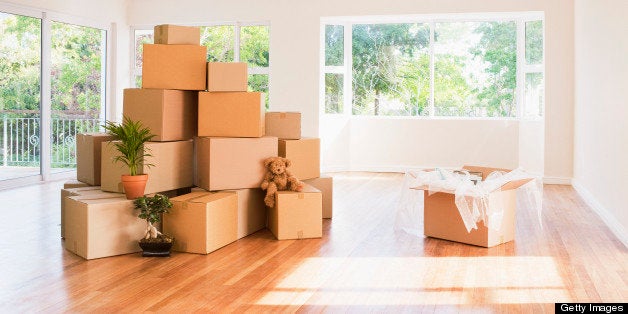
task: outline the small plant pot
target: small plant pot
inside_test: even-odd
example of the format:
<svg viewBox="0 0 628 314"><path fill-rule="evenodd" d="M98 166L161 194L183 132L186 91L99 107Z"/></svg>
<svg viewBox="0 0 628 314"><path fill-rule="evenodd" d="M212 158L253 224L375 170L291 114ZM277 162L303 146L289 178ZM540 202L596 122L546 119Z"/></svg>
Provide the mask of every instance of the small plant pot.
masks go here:
<svg viewBox="0 0 628 314"><path fill-rule="evenodd" d="M127 199L131 200L135 199L144 195L144 193L148 177L147 173L146 174L138 175L133 176L129 175L122 175L121 179Z"/></svg>
<svg viewBox="0 0 628 314"><path fill-rule="evenodd" d="M154 241L148 241L143 239L138 242L140 247L143 251L142 256L145 257L170 257L170 251L174 242L173 237L170 242L158 241L161 239L151 239Z"/></svg>

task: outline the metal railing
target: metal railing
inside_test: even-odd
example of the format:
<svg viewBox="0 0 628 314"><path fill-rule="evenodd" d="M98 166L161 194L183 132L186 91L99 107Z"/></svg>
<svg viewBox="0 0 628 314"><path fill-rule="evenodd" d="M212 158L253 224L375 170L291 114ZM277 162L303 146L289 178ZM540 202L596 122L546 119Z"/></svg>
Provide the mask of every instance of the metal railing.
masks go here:
<svg viewBox="0 0 628 314"><path fill-rule="evenodd" d="M0 149L0 166L23 167L29 167L38 166L40 161L40 149L41 145L40 138L40 118L23 118L7 117L5 116L0 120L2 123L0 127L2 134ZM93 132L97 132L102 122L100 119L82 119L60 118L52 118L51 123L51 168L72 168L76 167L76 146L75 137L77 133Z"/></svg>

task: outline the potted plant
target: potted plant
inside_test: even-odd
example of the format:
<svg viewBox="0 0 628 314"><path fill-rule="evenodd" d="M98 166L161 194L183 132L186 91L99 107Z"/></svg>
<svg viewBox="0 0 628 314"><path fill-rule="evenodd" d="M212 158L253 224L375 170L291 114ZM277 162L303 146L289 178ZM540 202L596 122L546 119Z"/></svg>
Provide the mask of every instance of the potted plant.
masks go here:
<svg viewBox="0 0 628 314"><path fill-rule="evenodd" d="M143 256L170 256L170 250L174 242L173 238L158 231L154 224L161 221L161 214L168 213L168 209L173 206L168 197L161 194L156 194L153 196L142 196L134 200L134 208L140 210L138 217L147 221L147 226L145 234L143 238L139 240L139 245L143 251Z"/></svg>
<svg viewBox="0 0 628 314"><path fill-rule="evenodd" d="M114 162L121 162L128 166L129 171L129 175L122 175L121 180L123 184L127 199L134 199L143 195L148 178L148 174L137 174L141 166L145 166L149 167L153 165L144 163L145 158L151 156L146 148L144 148L144 144L149 141L155 136L148 128L143 126L140 121L133 121L129 118L125 116L122 124L118 124L111 121L107 121L104 127L108 134L112 135L116 141L109 142L114 144L120 154L114 158Z"/></svg>

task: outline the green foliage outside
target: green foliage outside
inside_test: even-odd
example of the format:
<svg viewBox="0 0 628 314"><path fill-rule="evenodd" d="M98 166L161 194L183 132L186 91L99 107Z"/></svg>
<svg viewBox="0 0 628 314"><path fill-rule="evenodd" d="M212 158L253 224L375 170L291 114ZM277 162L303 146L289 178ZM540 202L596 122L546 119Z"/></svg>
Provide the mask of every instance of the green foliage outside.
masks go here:
<svg viewBox="0 0 628 314"><path fill-rule="evenodd" d="M251 67L269 67L269 26L242 26L240 34L240 60L247 63Z"/></svg>
<svg viewBox="0 0 628 314"><path fill-rule="evenodd" d="M516 116L515 90L516 86L516 22L448 22L436 23L434 43L434 107L436 116L467 116L512 117ZM429 115L430 83L429 24L406 23L402 24L352 24L352 87L353 91L352 110L354 115ZM343 66L343 27L339 25L325 25L325 66ZM342 112L342 74L325 73L325 107L327 113ZM526 61L536 63L542 63L542 21L526 22Z"/></svg>
<svg viewBox="0 0 628 314"><path fill-rule="evenodd" d="M539 64L543 62L543 21L540 20L536 21L530 21L525 23L526 55L525 53L526 63L529 64Z"/></svg>
<svg viewBox="0 0 628 314"><path fill-rule="evenodd" d="M82 131L96 131L99 125L93 123L93 119L100 119L101 95L101 70L104 65L101 55L104 31L57 22L51 22L51 96L52 122L51 129L52 139L51 143L52 167L75 167L74 135ZM7 143L2 142L2 146L7 146L7 150L1 153L12 155L1 156L0 163L6 156L8 160L7 165L20 166L39 166L39 136L41 61L41 20L29 17L0 13L0 132L7 133Z"/></svg>
<svg viewBox="0 0 628 314"><path fill-rule="evenodd" d="M339 66L343 65L344 61L344 30L343 26L339 25L325 25L325 66Z"/></svg>
<svg viewBox="0 0 628 314"><path fill-rule="evenodd" d="M207 62L233 62L234 58L234 26L228 25L223 25L221 26L216 26L200 27L201 33L201 45L207 46Z"/></svg>
<svg viewBox="0 0 628 314"><path fill-rule="evenodd" d="M416 79L421 72L429 71L429 67L423 70L425 63L420 61L421 55L425 55L429 42L429 29L426 24L358 24L353 26L352 32L353 82L353 113L380 115L380 103L384 100L390 102L397 101L402 106L384 114L398 115L402 112L422 112L427 105L427 98L421 99L425 95L424 84ZM429 84L427 90L429 94Z"/></svg>

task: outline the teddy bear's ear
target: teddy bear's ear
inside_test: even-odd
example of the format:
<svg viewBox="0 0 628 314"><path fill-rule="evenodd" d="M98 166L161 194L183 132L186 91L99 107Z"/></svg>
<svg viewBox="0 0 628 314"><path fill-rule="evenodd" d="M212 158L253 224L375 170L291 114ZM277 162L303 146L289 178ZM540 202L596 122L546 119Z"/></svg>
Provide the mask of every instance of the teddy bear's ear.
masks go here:
<svg viewBox="0 0 628 314"><path fill-rule="evenodd" d="M270 164L274 161L276 157L272 157L265 159L264 163L264 167L268 168Z"/></svg>
<svg viewBox="0 0 628 314"><path fill-rule="evenodd" d="M290 167L291 165L291 161L289 159L285 158L283 158L283 160L285 164L286 167Z"/></svg>

